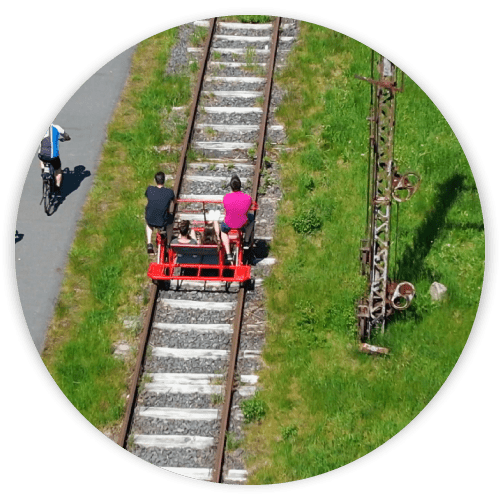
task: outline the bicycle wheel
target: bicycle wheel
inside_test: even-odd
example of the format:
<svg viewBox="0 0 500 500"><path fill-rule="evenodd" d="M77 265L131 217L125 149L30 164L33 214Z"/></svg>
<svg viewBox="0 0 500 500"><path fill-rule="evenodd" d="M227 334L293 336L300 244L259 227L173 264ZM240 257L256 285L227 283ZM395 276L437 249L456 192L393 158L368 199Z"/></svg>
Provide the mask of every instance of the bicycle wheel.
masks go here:
<svg viewBox="0 0 500 500"><path fill-rule="evenodd" d="M44 180L43 185L43 191L44 209L46 214L49 215L50 209L52 202L53 187L52 186L52 180Z"/></svg>

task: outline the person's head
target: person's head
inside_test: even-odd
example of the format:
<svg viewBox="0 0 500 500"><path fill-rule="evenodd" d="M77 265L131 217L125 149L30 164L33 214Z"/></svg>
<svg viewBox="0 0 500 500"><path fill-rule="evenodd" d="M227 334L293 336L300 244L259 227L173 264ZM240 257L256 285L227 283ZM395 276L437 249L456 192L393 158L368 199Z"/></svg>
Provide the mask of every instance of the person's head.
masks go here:
<svg viewBox="0 0 500 500"><path fill-rule="evenodd" d="M241 182L239 178L235 173L231 178L230 182L230 186L233 192L240 191L241 189Z"/></svg>
<svg viewBox="0 0 500 500"><path fill-rule="evenodd" d="M215 240L215 232L214 228L212 224L207 224L204 229L202 240L203 244L211 244L216 241Z"/></svg>
<svg viewBox="0 0 500 500"><path fill-rule="evenodd" d="M181 220L179 226L179 231L181 236L185 237L188 235L190 226L190 222L187 220Z"/></svg>
<svg viewBox="0 0 500 500"><path fill-rule="evenodd" d="M165 181L165 176L164 172L160 171L155 174L155 180L157 185L164 185Z"/></svg>

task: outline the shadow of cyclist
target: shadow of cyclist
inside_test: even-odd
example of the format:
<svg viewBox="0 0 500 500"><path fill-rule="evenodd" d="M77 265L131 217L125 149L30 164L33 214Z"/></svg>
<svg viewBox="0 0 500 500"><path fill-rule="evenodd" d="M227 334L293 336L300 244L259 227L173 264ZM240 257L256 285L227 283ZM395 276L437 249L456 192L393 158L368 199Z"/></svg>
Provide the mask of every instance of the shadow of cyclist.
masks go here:
<svg viewBox="0 0 500 500"><path fill-rule="evenodd" d="M62 201L64 201L70 194L78 189L85 178L90 176L91 172L82 165L77 165L72 172L67 168L63 169L64 173L63 182L61 187L61 191Z"/></svg>

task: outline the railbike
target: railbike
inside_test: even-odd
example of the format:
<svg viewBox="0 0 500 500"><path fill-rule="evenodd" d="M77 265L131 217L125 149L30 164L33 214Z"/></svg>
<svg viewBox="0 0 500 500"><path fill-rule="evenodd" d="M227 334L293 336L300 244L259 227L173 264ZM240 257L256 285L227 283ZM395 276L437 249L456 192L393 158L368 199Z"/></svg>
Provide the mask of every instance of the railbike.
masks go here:
<svg viewBox="0 0 500 500"><path fill-rule="evenodd" d="M172 243L168 245L166 232L158 232L156 237L157 249L157 262L151 263L147 274L153 281L182 280L193 280L235 282L245 282L251 278L251 266L245 263L244 254L244 229L233 229L229 232L230 250L234 257L234 263L226 263L226 252L220 238L209 243L193 244ZM177 199L178 206L184 218L190 220L191 228L202 237L206 227L211 225L215 220L219 221L222 200L202 199ZM255 211L258 207L256 202L252 202L250 211ZM174 225L174 234L178 228L178 220Z"/></svg>

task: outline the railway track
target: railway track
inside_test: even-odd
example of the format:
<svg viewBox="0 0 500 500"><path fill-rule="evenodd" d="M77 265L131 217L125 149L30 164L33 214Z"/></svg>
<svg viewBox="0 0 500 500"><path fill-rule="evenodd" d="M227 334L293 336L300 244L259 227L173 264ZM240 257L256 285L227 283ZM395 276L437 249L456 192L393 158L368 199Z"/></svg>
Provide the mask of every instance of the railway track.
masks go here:
<svg viewBox="0 0 500 500"><path fill-rule="evenodd" d="M209 33L205 48L191 47L186 50L200 61L200 74L182 153L178 173L174 182L174 191L179 198L218 201L228 192L229 179L234 172L241 177L243 188L260 204L256 219L254 249L249 258L252 265L252 284L171 280L166 287L152 286L149 308L142 335L132 389L119 443L139 457L164 469L194 478L217 482L245 484L247 473L238 443L242 436L243 416L239 405L241 401L254 395L257 388L265 321L262 281L275 259L267 253L272 236L274 215L280 194L273 169L262 165L266 148L265 142L279 143L284 135L281 127L273 123L272 79L275 67L283 64L297 32L296 21L277 18L272 24L248 24L220 22L216 19L192 23L209 28ZM193 217L179 207L176 212L176 221ZM195 153L196 159L188 161L188 149ZM265 183L260 177L264 170Z"/></svg>

